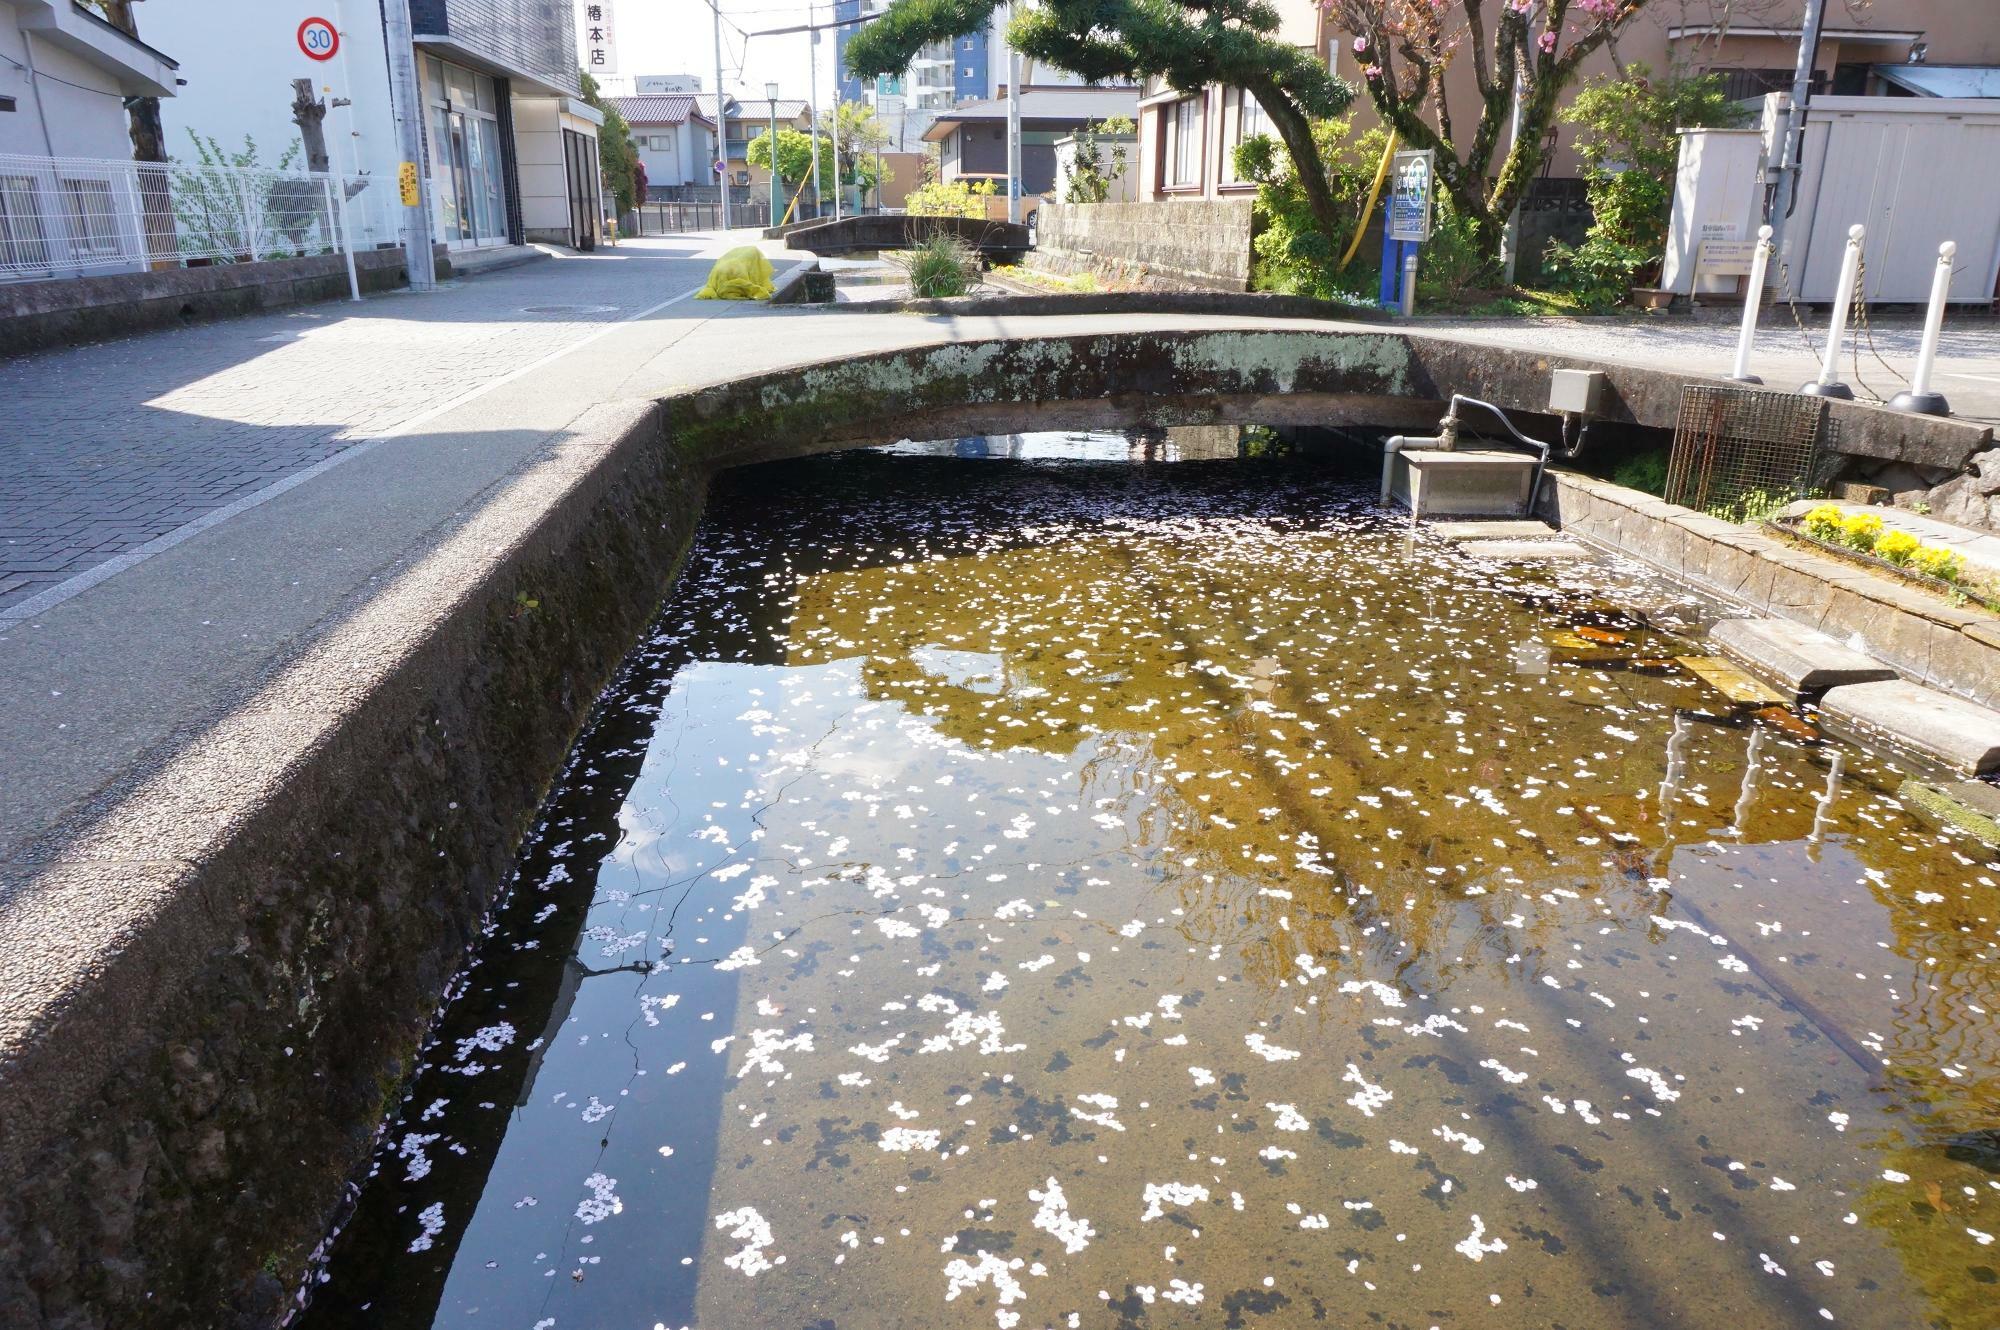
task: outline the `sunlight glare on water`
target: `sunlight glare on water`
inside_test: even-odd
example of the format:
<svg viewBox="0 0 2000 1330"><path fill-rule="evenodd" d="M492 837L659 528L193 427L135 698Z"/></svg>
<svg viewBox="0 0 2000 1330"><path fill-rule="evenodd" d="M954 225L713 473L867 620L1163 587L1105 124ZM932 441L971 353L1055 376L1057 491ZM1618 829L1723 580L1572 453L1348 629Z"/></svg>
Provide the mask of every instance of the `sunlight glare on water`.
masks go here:
<svg viewBox="0 0 2000 1330"><path fill-rule="evenodd" d="M1291 461L1105 462L1213 454L1212 437L1167 444L1061 436L927 445L778 464L722 477L686 572L572 758L486 945L464 977L306 1314L306 1325L726 1328L1348 1326L1990 1326L2000 1323L2000 1091L1994 851L1897 798L1910 775L1784 711L1751 716L1682 667L1715 610L1636 567L1598 560L1527 569L1475 561L1373 509L1368 491Z"/></svg>

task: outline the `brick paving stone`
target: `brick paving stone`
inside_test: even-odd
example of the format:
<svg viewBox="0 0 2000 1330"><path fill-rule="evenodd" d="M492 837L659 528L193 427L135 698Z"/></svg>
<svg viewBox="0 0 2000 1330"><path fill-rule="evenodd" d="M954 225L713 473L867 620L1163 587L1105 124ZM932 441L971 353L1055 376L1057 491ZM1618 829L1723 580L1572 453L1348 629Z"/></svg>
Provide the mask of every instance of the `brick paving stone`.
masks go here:
<svg viewBox="0 0 2000 1330"><path fill-rule="evenodd" d="M0 578L2 609L343 450L700 281L707 262L628 245L633 262L540 263L445 285L435 296L384 295L360 305L318 305L0 361ZM529 304L612 308L567 314L523 314Z"/></svg>

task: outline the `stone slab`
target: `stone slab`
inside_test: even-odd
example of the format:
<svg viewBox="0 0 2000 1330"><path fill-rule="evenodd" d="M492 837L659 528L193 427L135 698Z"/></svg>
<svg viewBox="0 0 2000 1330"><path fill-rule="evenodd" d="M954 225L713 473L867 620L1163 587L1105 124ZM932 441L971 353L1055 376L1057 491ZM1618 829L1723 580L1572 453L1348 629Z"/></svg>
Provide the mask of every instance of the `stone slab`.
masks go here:
<svg viewBox="0 0 2000 1330"><path fill-rule="evenodd" d="M1459 542L1458 548L1467 555L1506 561L1574 560L1589 557L1590 552L1585 546L1573 541L1544 539L1535 540L1476 539Z"/></svg>
<svg viewBox="0 0 2000 1330"><path fill-rule="evenodd" d="M1681 666L1736 704L1762 706L1785 703L1788 699L1771 689L1761 681L1743 672L1727 661L1714 657L1683 656L1675 658Z"/></svg>
<svg viewBox="0 0 2000 1330"><path fill-rule="evenodd" d="M1531 519L1494 519L1490 520L1442 520L1425 523L1425 530L1449 542L1493 540L1521 540L1553 537L1560 534L1544 521Z"/></svg>
<svg viewBox="0 0 2000 1330"><path fill-rule="evenodd" d="M1754 619L1726 619L1711 629L1709 637L1723 652L1797 695L1818 692L1840 685L1894 679L1897 671L1870 656L1850 648L1826 634L1789 620L1772 618Z"/></svg>
<svg viewBox="0 0 2000 1330"><path fill-rule="evenodd" d="M1829 690L1820 703L1826 716L1899 743L1964 776L1980 776L2000 769L2000 712L1904 680L1890 680L1839 686Z"/></svg>

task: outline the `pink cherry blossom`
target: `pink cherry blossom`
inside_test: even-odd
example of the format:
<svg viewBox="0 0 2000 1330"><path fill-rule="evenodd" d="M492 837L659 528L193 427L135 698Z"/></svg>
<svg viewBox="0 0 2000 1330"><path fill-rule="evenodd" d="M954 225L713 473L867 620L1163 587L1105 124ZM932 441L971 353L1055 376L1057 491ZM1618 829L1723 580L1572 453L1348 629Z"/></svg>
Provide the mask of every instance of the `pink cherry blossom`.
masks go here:
<svg viewBox="0 0 2000 1330"><path fill-rule="evenodd" d="M1552 31L1545 31L1537 38L1537 45L1543 53L1552 53L1557 45L1557 35Z"/></svg>
<svg viewBox="0 0 2000 1330"><path fill-rule="evenodd" d="M1372 80L1380 79L1382 72L1381 65L1372 63L1363 70L1366 77Z"/></svg>
<svg viewBox="0 0 2000 1330"><path fill-rule="evenodd" d="M1354 37L1352 44L1353 51L1357 56L1363 54L1368 48L1368 38L1364 35Z"/></svg>

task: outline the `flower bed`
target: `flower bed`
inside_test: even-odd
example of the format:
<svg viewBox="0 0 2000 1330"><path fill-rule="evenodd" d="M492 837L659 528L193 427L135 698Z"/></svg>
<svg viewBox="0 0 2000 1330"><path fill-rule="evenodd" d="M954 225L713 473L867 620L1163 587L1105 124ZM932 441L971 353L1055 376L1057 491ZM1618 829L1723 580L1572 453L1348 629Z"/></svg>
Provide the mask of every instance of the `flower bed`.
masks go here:
<svg viewBox="0 0 2000 1330"><path fill-rule="evenodd" d="M1765 525L1780 534L1803 541L1842 558L1884 571L1959 601L1973 600L1990 610L2000 612L2000 587L1968 575L1962 555L1950 550L1925 544L1909 532L1885 528L1880 516L1868 512L1848 513L1835 505L1823 504L1800 517L1767 519Z"/></svg>

